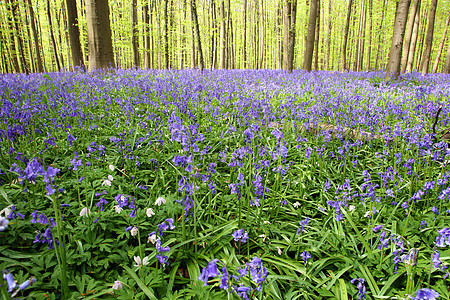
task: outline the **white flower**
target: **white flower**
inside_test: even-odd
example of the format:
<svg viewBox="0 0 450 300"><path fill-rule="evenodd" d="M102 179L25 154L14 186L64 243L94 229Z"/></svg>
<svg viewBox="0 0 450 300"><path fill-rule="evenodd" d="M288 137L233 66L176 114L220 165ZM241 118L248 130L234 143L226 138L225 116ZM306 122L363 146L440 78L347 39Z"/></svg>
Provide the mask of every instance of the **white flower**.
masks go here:
<svg viewBox="0 0 450 300"><path fill-rule="evenodd" d="M141 258L138 256L134 256L134 261L137 263L133 266L137 267L141 267L142 265L144 266L149 264L149 259L148 257L144 257L144 258L141 262Z"/></svg>
<svg viewBox="0 0 450 300"><path fill-rule="evenodd" d="M115 169L115 168L111 163L108 167L110 171L114 171Z"/></svg>
<svg viewBox="0 0 450 300"><path fill-rule="evenodd" d="M84 207L80 212L80 216L84 216L84 215L88 216L90 214L90 210L86 207Z"/></svg>
<svg viewBox="0 0 450 300"><path fill-rule="evenodd" d="M9 208L13 205L9 205L9 206L5 208L1 211L0 212L0 217L3 213L6 218L11 212L11 209Z"/></svg>
<svg viewBox="0 0 450 300"><path fill-rule="evenodd" d="M5 230L7 228L9 221L8 219L0 216L0 232Z"/></svg>
<svg viewBox="0 0 450 300"><path fill-rule="evenodd" d="M149 218L153 216L154 214L155 216L154 210L152 208L148 208L146 211L146 213Z"/></svg>
<svg viewBox="0 0 450 300"><path fill-rule="evenodd" d="M297 207L301 206L301 205L298 201L293 204L294 208L299 208Z"/></svg>
<svg viewBox="0 0 450 300"><path fill-rule="evenodd" d="M278 247L276 247L278 251L278 255L281 255L282 254L282 250Z"/></svg>
<svg viewBox="0 0 450 300"><path fill-rule="evenodd" d="M350 213L351 212L355 210L357 208L353 205L350 205L349 208Z"/></svg>
<svg viewBox="0 0 450 300"><path fill-rule="evenodd" d="M138 232L138 228L135 226L130 230L131 236L136 236Z"/></svg>
<svg viewBox="0 0 450 300"><path fill-rule="evenodd" d="M365 218L366 216L366 218L370 216L371 216L371 211L367 211L364 215Z"/></svg>
<svg viewBox="0 0 450 300"><path fill-rule="evenodd" d="M108 180L112 182L113 180L114 179L112 175L108 175Z"/></svg>
<svg viewBox="0 0 450 300"><path fill-rule="evenodd" d="M263 221L264 224L271 224L271 222L269 221Z"/></svg>
<svg viewBox="0 0 450 300"><path fill-rule="evenodd" d="M117 279L114 283L114 286L113 284L112 289L117 290L122 288L123 287L121 282L118 280Z"/></svg>
<svg viewBox="0 0 450 300"><path fill-rule="evenodd" d="M155 244L157 240L157 238L156 234L153 234L148 237L148 241L146 242L152 242L150 243Z"/></svg>
<svg viewBox="0 0 450 300"><path fill-rule="evenodd" d="M165 199L162 197L158 197L155 202L155 205L161 206L161 204L165 204L166 203L166 199Z"/></svg>
<svg viewBox="0 0 450 300"><path fill-rule="evenodd" d="M111 181L107 179L108 180L105 180L103 181L102 186L106 186L105 185L110 187L111 185Z"/></svg>
<svg viewBox="0 0 450 300"><path fill-rule="evenodd" d="M120 214L120 213L123 209L118 205L115 205L114 208L116 213Z"/></svg>
<svg viewBox="0 0 450 300"><path fill-rule="evenodd" d="M260 238L263 238L263 242L265 242L265 239L268 237L264 234L259 235Z"/></svg>

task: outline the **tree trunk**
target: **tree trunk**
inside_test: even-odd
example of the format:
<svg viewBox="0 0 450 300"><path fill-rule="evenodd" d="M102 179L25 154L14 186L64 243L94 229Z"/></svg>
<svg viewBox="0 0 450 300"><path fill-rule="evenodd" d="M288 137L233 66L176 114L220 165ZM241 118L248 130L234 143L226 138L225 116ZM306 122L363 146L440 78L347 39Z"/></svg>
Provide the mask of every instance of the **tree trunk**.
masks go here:
<svg viewBox="0 0 450 300"><path fill-rule="evenodd" d="M303 69L307 71L311 71L312 69L312 62L314 50L315 29L316 25L317 6L318 6L317 0L311 0L310 7L310 14L309 19L307 36L306 41L304 58L303 67Z"/></svg>
<svg viewBox="0 0 450 300"><path fill-rule="evenodd" d="M443 34L438 50L435 62L433 68L432 72L435 73L436 73L438 68L440 57L441 57L444 44L446 38L447 30L449 25L450 19L450 14L447 18L445 28Z"/></svg>
<svg viewBox="0 0 450 300"><path fill-rule="evenodd" d="M450 43L449 41L447 53L446 60L443 72L448 74L449 72L450 74Z"/></svg>
<svg viewBox="0 0 450 300"><path fill-rule="evenodd" d="M326 46L326 70L329 71L330 69L330 54L331 44L332 26L332 2L333 1L329 0L329 4L328 11L329 15L328 24L328 32Z"/></svg>
<svg viewBox="0 0 450 300"><path fill-rule="evenodd" d="M243 0L243 69L246 69L247 67L247 51L246 53L247 42L246 38L247 34L247 0Z"/></svg>
<svg viewBox="0 0 450 300"><path fill-rule="evenodd" d="M149 7L150 3L144 3L142 8L144 27L143 33L144 35L144 58L143 56L144 69L149 69L151 64L150 49L150 33L151 35L150 26L150 22Z"/></svg>
<svg viewBox="0 0 450 300"><path fill-rule="evenodd" d="M277 40L278 66L277 64L278 69L283 69L283 63L284 59L283 55L284 51L283 47L282 30L283 23L282 2L280 2L284 0L280 0L277 10L276 29L277 34L276 36Z"/></svg>
<svg viewBox="0 0 450 300"><path fill-rule="evenodd" d="M197 12L196 6L196 2L195 0L191 0L191 16L193 20L194 24L194 28L196 37L197 45L197 49L199 60L199 69L202 70L204 69L204 62L202 49L201 44L201 39L199 26Z"/></svg>
<svg viewBox="0 0 450 300"><path fill-rule="evenodd" d="M225 5L224 0L222 0L220 4L220 17L221 21L220 34L220 42L219 63L219 69L225 69L226 67L226 25L225 20L226 22L225 13Z"/></svg>
<svg viewBox="0 0 450 300"><path fill-rule="evenodd" d="M111 67L115 67L114 60L114 55L112 46L108 0L86 0L86 7L87 29L88 35L89 57L89 70L91 71L95 69L105 69Z"/></svg>
<svg viewBox="0 0 450 300"><path fill-rule="evenodd" d="M399 0L397 8L394 26L394 30L390 52L389 57L386 73L386 78L389 79L393 76L393 77L397 77L400 72L401 56L404 36L409 7L410 5L410 0Z"/></svg>
<svg viewBox="0 0 450 300"><path fill-rule="evenodd" d="M317 0L317 4L316 21L316 26L315 43L314 47L315 53L314 68L317 72L318 68L319 52L320 27L320 0Z"/></svg>
<svg viewBox="0 0 450 300"><path fill-rule="evenodd" d="M379 37L378 40L376 53L375 66L375 70L378 70L378 63L380 54L381 42L381 33L383 28L383 24L386 13L386 4L387 0L384 0L383 2L382 13L382 17L380 23L378 34Z"/></svg>
<svg viewBox="0 0 450 300"><path fill-rule="evenodd" d="M30 17L30 22L33 35L35 51L36 55L37 62L38 72L42 73L44 71L41 54L39 44L39 39L38 34L35 23L35 18L34 11L32 5L31 0L28 0L28 6Z"/></svg>
<svg viewBox="0 0 450 300"><path fill-rule="evenodd" d="M418 8L420 9L420 0L414 0L411 7L408 20L407 23L407 27L404 42L402 56L401 67L401 71L402 73L406 71L406 70L410 47L412 34L415 22L414 21L416 17L416 13Z"/></svg>
<svg viewBox="0 0 450 300"><path fill-rule="evenodd" d="M371 59L372 37L372 23L373 13L372 15L373 7L373 0L369 0L369 36L367 54L367 63L366 70L369 71L371 66Z"/></svg>
<svg viewBox="0 0 450 300"><path fill-rule="evenodd" d="M132 0L132 4L131 2L132 8L131 10L132 14L132 24L131 37L133 56L133 66L134 68L138 68L140 67L139 46L139 42L138 37L139 33L138 31L137 4L137 0Z"/></svg>
<svg viewBox="0 0 450 300"><path fill-rule="evenodd" d="M429 64L431 53L432 42L433 38L434 26L435 16L437 4L437 0L432 0L430 8L430 12L429 16L427 33L426 38L426 46L422 56L420 68L420 71L424 74L428 73L429 68Z"/></svg>
<svg viewBox="0 0 450 300"><path fill-rule="evenodd" d="M346 70L346 66L347 60L346 62L347 41L349 30L351 14L351 12L353 4L353 0L349 0L349 1L346 24L344 32L343 50L342 53L343 57L342 68L344 70Z"/></svg>
<svg viewBox="0 0 450 300"><path fill-rule="evenodd" d="M58 52L54 35L53 30L52 20L50 6L50 0L47 0L47 15L49 24L49 28L50 36L53 48L54 55L55 61L57 67L57 71L61 70L61 66L59 61Z"/></svg>
<svg viewBox="0 0 450 300"><path fill-rule="evenodd" d="M217 21L216 12L215 1L211 1L212 21L212 26L211 45L211 49L210 68L214 70L217 66Z"/></svg>
<svg viewBox="0 0 450 300"><path fill-rule="evenodd" d="M408 53L407 65L405 71L407 72L411 72L412 70L414 60L416 44L417 43L418 31L420 19L420 0L419 1L419 5L416 11L416 14L414 20L414 24L412 32L410 45Z"/></svg>
<svg viewBox="0 0 450 300"><path fill-rule="evenodd" d="M168 16L168 2L170 1L165 0L163 1L164 5L164 50L165 64L165 68L168 69L170 68L169 53L169 35L168 30L169 32L168 25L168 21L169 23Z"/></svg>

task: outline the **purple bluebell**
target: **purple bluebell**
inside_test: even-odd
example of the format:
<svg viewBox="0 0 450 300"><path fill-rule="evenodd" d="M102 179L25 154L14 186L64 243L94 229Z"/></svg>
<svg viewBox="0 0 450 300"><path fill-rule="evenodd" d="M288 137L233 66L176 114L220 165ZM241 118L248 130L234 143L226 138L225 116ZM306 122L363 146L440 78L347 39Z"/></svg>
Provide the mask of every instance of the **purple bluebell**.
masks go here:
<svg viewBox="0 0 450 300"><path fill-rule="evenodd" d="M439 297L439 293L432 289L427 288L423 288L421 289L420 289L416 292L416 296L415 297L411 297L412 300L434 300L438 298Z"/></svg>

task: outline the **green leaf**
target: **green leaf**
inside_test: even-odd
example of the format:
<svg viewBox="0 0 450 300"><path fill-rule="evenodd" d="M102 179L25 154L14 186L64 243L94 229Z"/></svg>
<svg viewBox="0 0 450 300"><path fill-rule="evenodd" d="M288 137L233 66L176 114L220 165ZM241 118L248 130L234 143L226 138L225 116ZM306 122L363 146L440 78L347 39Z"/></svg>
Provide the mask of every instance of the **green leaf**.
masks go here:
<svg viewBox="0 0 450 300"><path fill-rule="evenodd" d="M153 293L143 282L137 275L133 270L126 266L123 266L123 267L127 272L135 281L144 293L151 299L157 299Z"/></svg>

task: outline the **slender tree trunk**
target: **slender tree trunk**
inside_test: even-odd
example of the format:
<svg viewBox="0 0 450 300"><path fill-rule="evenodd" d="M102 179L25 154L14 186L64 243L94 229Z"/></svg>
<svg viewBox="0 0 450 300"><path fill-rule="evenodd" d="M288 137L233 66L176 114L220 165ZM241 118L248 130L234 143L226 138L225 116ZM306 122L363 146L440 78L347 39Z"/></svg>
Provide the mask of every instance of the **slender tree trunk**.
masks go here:
<svg viewBox="0 0 450 300"><path fill-rule="evenodd" d="M411 7L408 20L407 23L407 27L404 42L402 56L401 67L401 71L402 73L406 71L406 70L410 47L412 34L415 22L414 21L416 17L416 13L418 8L420 4L420 0L414 0Z"/></svg>
<svg viewBox="0 0 450 300"><path fill-rule="evenodd" d="M143 56L144 64L144 69L148 69L151 68L151 64L150 47L151 47L150 42L150 36L151 32L150 21L149 6L151 5L149 1L147 0L143 5L142 10L143 8L143 13L144 31L143 29L144 35L144 58Z"/></svg>
<svg viewBox="0 0 450 300"><path fill-rule="evenodd" d="M450 19L450 14L447 18L445 27L441 41L439 45L439 46L435 62L433 68L432 72L435 73L436 73L438 68L440 57L441 57L444 44L446 38L447 30L449 25Z"/></svg>
<svg viewBox="0 0 450 300"><path fill-rule="evenodd" d="M135 68L139 68L140 66L139 47L139 43L138 34L139 36L138 27L137 6L137 0L132 0L131 7L132 18L131 39L133 55L133 67Z"/></svg>
<svg viewBox="0 0 450 300"><path fill-rule="evenodd" d="M420 71L424 74L428 73L429 68L429 64L431 53L432 44L433 38L434 26L435 16L437 5L437 0L432 0L430 8L430 12L429 16L427 33L426 38L426 47L422 56Z"/></svg>
<svg viewBox="0 0 450 300"><path fill-rule="evenodd" d="M278 67L279 69L283 69L283 63L284 59L283 55L284 53L283 44L282 33L283 19L282 6L282 2L280 2L284 0L280 0L277 10L276 28L277 36L276 34L278 47Z"/></svg>
<svg viewBox="0 0 450 300"><path fill-rule="evenodd" d="M217 17L216 10L215 1L211 1L212 21L212 25L211 46L211 56L210 60L211 60L210 68L213 69L217 68L217 30L218 32L217 23Z"/></svg>
<svg viewBox="0 0 450 300"><path fill-rule="evenodd" d="M20 73L21 71L20 67L19 62L20 57L19 56L17 48L16 50L15 37L18 34L15 34L15 26L14 17L12 18L10 17L15 15L14 14L12 4L11 6L10 0L8 0L6 4L6 8L9 13L9 15L7 12L7 17L9 28L10 37L9 41L10 47L10 56L12 60L12 64L16 72Z"/></svg>
<svg viewBox="0 0 450 300"><path fill-rule="evenodd" d="M165 68L168 69L170 68L169 53L169 36L168 21L169 23L168 16L168 2L170 1L165 0L163 1L164 5L164 50L165 64Z"/></svg>
<svg viewBox="0 0 450 300"><path fill-rule="evenodd" d="M57 23L56 30L58 34L57 36L58 38L58 42L57 46L59 46L59 48L57 52L59 55L59 56L61 67L63 70L65 67L64 62L64 58L62 49L62 45L61 22L60 13L57 12L55 8L55 12L54 12L56 20L56 25ZM61 12L61 14L64 9L62 6L60 12Z"/></svg>
<svg viewBox="0 0 450 300"><path fill-rule="evenodd" d="M226 25L225 20L226 22L225 13L225 5L224 0L222 0L220 4L220 17L221 21L220 34L220 42L219 63L219 69L225 69L226 67Z"/></svg>
<svg viewBox="0 0 450 300"><path fill-rule="evenodd" d="M443 72L448 74L449 72L450 74L450 43L449 41L448 47L446 59L444 68Z"/></svg>
<svg viewBox="0 0 450 300"><path fill-rule="evenodd" d="M375 70L378 70L378 65L380 53L381 43L381 39L384 20L386 13L386 4L387 0L385 0L383 1L382 14L380 24L378 32L378 37L379 35L377 46L375 64Z"/></svg>
<svg viewBox="0 0 450 300"><path fill-rule="evenodd" d="M342 52L343 56L343 60L342 69L345 70L346 70L346 66L347 62L346 60L347 56L346 57L347 47L347 41L349 30L351 14L351 12L353 4L353 0L349 0L349 1L346 24L344 32L343 50Z"/></svg>
<svg viewBox="0 0 450 300"><path fill-rule="evenodd" d="M315 43L314 47L315 53L314 68L317 72L318 68L319 54L319 50L320 30L320 0L317 0L317 4L316 21L316 26Z"/></svg>
<svg viewBox="0 0 450 300"><path fill-rule="evenodd" d="M53 28L52 21L50 5L50 0L47 0L47 15L49 24L49 28L50 36L53 48L54 56L58 72L60 69L61 71L61 66L59 61L58 52L54 35L52 28Z"/></svg>
<svg viewBox="0 0 450 300"><path fill-rule="evenodd" d="M246 69L247 67L247 51L246 53L247 42L246 37L247 39L247 0L243 0L243 68Z"/></svg>
<svg viewBox="0 0 450 300"><path fill-rule="evenodd" d="M87 28L88 35L89 57L89 70L100 69L104 69L115 66L114 61L114 55L112 46L108 0L86 0L86 6Z"/></svg>
<svg viewBox="0 0 450 300"><path fill-rule="evenodd" d="M330 56L331 46L332 26L332 2L333 1L329 0L329 4L328 11L329 15L328 24L328 30L326 46L326 70L329 71L330 69Z"/></svg>
<svg viewBox="0 0 450 300"><path fill-rule="evenodd" d="M419 5L416 11L416 15L415 15L413 28L412 32L410 45L408 53L407 65L405 71L407 72L411 72L413 67L414 58L415 54L415 50L417 41L419 24L420 20L420 0L419 1Z"/></svg>
<svg viewBox="0 0 450 300"><path fill-rule="evenodd" d="M312 63L314 48L314 43L316 22L316 18L318 7L318 5L317 0L311 0L310 9L310 13L308 27L307 37L306 41L304 58L303 69L307 71L311 71L312 69Z"/></svg>
<svg viewBox="0 0 450 300"><path fill-rule="evenodd" d="M39 39L35 23L35 18L34 11L32 5L31 0L27 0L30 17L30 22L33 35L35 51L36 55L38 72L44 72L44 71L41 54L39 44Z"/></svg>
<svg viewBox="0 0 450 300"><path fill-rule="evenodd" d="M386 75L387 79L398 76L400 72L401 56L402 49L403 45L403 41L410 2L410 0L399 0L397 8L394 26L394 30L388 64L387 66Z"/></svg>
<svg viewBox="0 0 450 300"><path fill-rule="evenodd" d="M30 72L36 72L35 62L33 54L32 38L32 34L30 30L30 22L29 17L25 8L25 14L24 12L25 18L25 25L27 32L27 36L28 36L27 40L29 57L30 66L29 68Z"/></svg>
<svg viewBox="0 0 450 300"><path fill-rule="evenodd" d="M369 71L371 66L371 61L372 37L372 31L373 7L373 0L369 0L369 34L368 32L369 38L368 42L367 57L367 65L366 70Z"/></svg>
<svg viewBox="0 0 450 300"><path fill-rule="evenodd" d="M202 70L204 69L204 62L202 48L201 43L201 39L199 26L197 12L196 4L195 0L191 0L191 15L193 19L195 33L196 37L197 45L197 49L199 60L199 69Z"/></svg>
<svg viewBox="0 0 450 300"><path fill-rule="evenodd" d="M426 8L424 12L420 21L419 28L420 29L422 28L421 33L420 31L419 47L417 52L416 63L417 70L420 71L420 65L421 63L424 46L426 31L427 30L423 29L426 25L427 21L427 17L422 17L428 15L428 11Z"/></svg>

